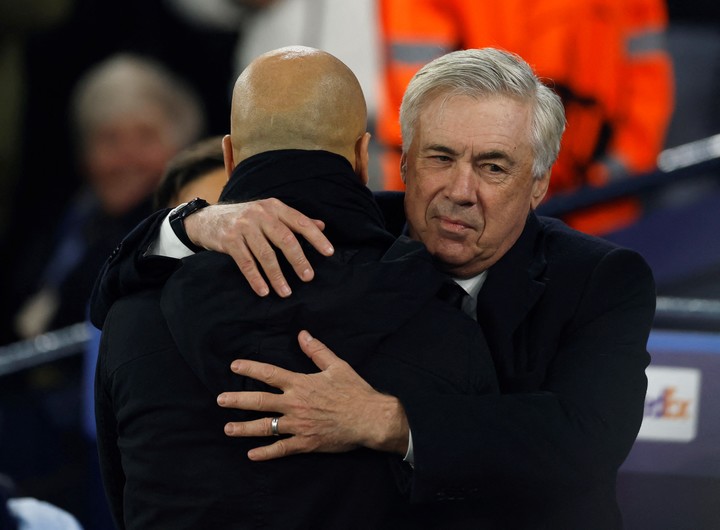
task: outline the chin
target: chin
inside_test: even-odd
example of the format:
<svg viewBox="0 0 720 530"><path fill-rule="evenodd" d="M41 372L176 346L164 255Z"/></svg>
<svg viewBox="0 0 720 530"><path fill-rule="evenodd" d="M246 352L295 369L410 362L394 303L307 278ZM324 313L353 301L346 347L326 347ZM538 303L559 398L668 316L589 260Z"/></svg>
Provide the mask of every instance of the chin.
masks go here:
<svg viewBox="0 0 720 530"><path fill-rule="evenodd" d="M468 258L454 253L436 252L430 252L433 256L434 260L436 260L441 268L446 269L455 269L460 268L468 264Z"/></svg>

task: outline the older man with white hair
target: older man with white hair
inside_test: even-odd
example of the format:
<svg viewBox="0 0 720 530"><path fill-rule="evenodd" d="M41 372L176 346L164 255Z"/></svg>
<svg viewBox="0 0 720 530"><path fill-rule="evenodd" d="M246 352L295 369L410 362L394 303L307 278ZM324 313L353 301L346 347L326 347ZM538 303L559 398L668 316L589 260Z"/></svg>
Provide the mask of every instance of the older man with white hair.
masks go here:
<svg viewBox="0 0 720 530"><path fill-rule="evenodd" d="M544 197L565 124L561 102L518 56L490 48L452 52L424 66L410 82L400 110L404 140L401 170L407 189L404 200L408 234L424 243L438 266L471 295L465 307L486 334L502 395L462 395L433 392L402 398L373 389L321 342L302 333L299 344L321 370L311 376L240 358L231 365L235 372L277 387L282 393L226 392L217 397L221 406L263 412L265 417L247 422L230 422L224 429L229 436L247 437L283 434L282 440L249 451L251 460L271 460L299 453L349 450L358 446L403 455L408 462L408 492L412 501L466 509L470 500L474 510L471 528L526 528L611 529L623 526L614 493L617 471L633 443L641 423L649 357L645 347L654 315L655 295L651 270L637 253L570 229L559 221L536 216L534 209ZM301 279L311 281L314 273L292 231L301 234L323 253L332 254L332 247L315 221L273 200L206 208L184 220L191 243L231 254L259 296L270 292L257 263L280 296L292 296L272 245L280 249ZM105 306L123 289L132 289L137 277L137 237L109 265L95 298L94 317L100 324ZM398 196L382 197L386 215L397 216ZM438 349L441 359L449 352Z"/></svg>

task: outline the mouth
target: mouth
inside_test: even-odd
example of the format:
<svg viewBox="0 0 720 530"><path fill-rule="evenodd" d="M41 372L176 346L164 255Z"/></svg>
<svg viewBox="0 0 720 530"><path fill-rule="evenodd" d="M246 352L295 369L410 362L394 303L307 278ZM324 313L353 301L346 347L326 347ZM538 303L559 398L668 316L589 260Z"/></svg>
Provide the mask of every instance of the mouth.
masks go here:
<svg viewBox="0 0 720 530"><path fill-rule="evenodd" d="M456 234L461 234L474 228L471 225L459 219L452 218L443 216L439 216L438 218L439 225L442 230L445 231Z"/></svg>

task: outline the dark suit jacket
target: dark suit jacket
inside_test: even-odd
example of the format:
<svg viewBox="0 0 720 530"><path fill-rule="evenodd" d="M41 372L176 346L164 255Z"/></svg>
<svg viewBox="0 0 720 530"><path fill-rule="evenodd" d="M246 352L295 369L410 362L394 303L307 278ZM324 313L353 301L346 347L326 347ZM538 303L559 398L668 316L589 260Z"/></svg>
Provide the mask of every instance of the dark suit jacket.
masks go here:
<svg viewBox="0 0 720 530"><path fill-rule="evenodd" d="M430 394L403 400L415 443L414 500L473 498L486 505L494 528L611 529L622 527L615 496L616 473L634 441L642 419L646 382L644 370L649 361L646 344L654 313L655 295L652 273L639 254L573 231L559 221L531 216L518 242L490 271L478 299L478 319L489 343L501 387L501 396L442 396Z"/></svg>
<svg viewBox="0 0 720 530"><path fill-rule="evenodd" d="M105 485L118 523L129 528L395 528L416 525L429 507L410 507L400 487L410 468L397 457L362 449L340 454L308 454L266 463L251 463L245 456L248 449L274 440L228 438L223 433L223 423L266 416L218 408L215 396L227 390L270 390L260 383L234 375L229 369L232 360L239 357L269 362L300 372L318 371L297 346L297 331L305 328L342 354L371 385L406 400L425 393L464 395L498 391L494 370L483 336L475 321L435 297L445 278L437 272L422 244L405 239L397 241L384 230L378 209L345 160L332 154L289 151L256 156L239 165L222 198L235 201L272 193L285 195L289 203L302 207L307 198L332 233L337 252L329 259L308 250L318 277L310 284L294 281L292 298L255 297L230 257L208 251L186 259L161 290L149 290L117 301L105 322L96 379L98 442ZM449 528L456 527L454 510L441 516Z"/></svg>
<svg viewBox="0 0 720 530"><path fill-rule="evenodd" d="M651 271L639 254L573 231L556 220L530 215L519 241L490 271L478 298L478 316L496 365L502 396L441 396L434 393L403 398L415 445L415 467L411 483L413 501L435 501L456 506L457 513L474 506L466 515L480 528L614 529L622 527L614 492L617 469L632 445L641 422L646 382L644 370L650 360L645 346L654 314L655 294ZM154 236L152 218L118 249L98 284L94 305L96 322L102 320L103 308L119 294L143 284L161 281L172 260L138 257ZM402 194L382 193L375 196L395 230L399 230Z"/></svg>

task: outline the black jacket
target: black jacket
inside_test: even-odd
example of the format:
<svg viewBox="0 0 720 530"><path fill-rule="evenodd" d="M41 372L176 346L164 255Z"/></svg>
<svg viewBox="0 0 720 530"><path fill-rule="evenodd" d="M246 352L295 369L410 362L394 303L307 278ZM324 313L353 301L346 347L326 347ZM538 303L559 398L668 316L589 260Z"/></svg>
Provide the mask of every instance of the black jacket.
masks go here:
<svg viewBox="0 0 720 530"><path fill-rule="evenodd" d="M242 200L273 196L324 221L337 252L329 259L308 250L317 278L308 284L291 280L293 295L288 299L255 297L230 257L207 251L185 259L163 287L124 298L113 305L105 322L96 379L96 405L99 449L105 483L117 522L129 528L367 528L416 526L424 508L410 506L402 489L410 468L398 457L361 449L343 454L300 455L273 462L253 463L246 458L247 449L272 441L265 439L231 439L222 434L225 421L259 418L256 414L220 409L215 402L218 393L230 390L267 390L261 383L233 375L228 366L238 356L272 363L300 372L318 371L297 346L297 332L305 328L341 354L371 385L404 399L425 393L467 395L498 391L488 349L475 321L435 297L445 278L435 270L422 244L405 239L397 240L383 228L383 219L369 191L358 181L346 159L324 152L282 151L255 156L239 165L220 200ZM452 512L442 518L454 528Z"/></svg>
<svg viewBox="0 0 720 530"><path fill-rule="evenodd" d="M651 271L639 254L572 230L560 222L530 214L520 239L500 261L491 267L478 299L478 320L485 334L495 364L501 395L444 395L430 391L402 397L415 444L415 465L410 484L413 502L430 502L444 509L426 512L425 528L443 528L446 506L470 528L618 529L623 525L615 497L616 473L635 439L641 422L646 386L645 369L650 359L645 347L654 315L655 291ZM121 294L163 282L176 260L141 257L164 213L144 224L115 251L97 285L93 307L95 320L100 323L108 305ZM402 193L376 193L377 200L396 232L401 229ZM342 352L352 344L348 340L335 351Z"/></svg>

